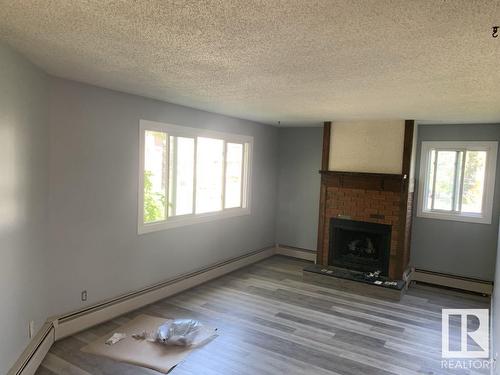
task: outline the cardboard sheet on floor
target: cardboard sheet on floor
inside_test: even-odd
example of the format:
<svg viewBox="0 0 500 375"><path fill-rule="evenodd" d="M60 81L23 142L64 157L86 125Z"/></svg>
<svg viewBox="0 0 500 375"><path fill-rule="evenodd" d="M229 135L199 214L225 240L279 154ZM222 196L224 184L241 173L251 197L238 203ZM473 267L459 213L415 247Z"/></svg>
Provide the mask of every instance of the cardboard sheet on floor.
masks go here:
<svg viewBox="0 0 500 375"><path fill-rule="evenodd" d="M137 340L132 337L133 334L145 331L155 331L157 327L164 323L167 319L141 314L126 324L103 336L81 349L84 352L107 357L119 361L152 369L166 374L182 361L196 347L189 347L167 346L145 340ZM126 333L127 337L113 345L106 345L105 342L114 332ZM203 341L205 334L201 334L197 342Z"/></svg>

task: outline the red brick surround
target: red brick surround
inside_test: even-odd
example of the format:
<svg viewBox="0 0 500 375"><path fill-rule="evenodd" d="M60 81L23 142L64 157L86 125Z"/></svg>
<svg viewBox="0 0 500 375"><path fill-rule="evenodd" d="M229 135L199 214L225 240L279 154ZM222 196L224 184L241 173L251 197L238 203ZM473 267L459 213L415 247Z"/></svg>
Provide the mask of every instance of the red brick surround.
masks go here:
<svg viewBox="0 0 500 375"><path fill-rule="evenodd" d="M391 225L391 238L389 268L389 277L393 279L401 279L409 261L409 251L412 203L412 193L408 193L408 179L403 175L387 175L381 174L322 171L318 244L318 255L317 260L319 264L329 265L329 229L330 219L334 217L343 217L353 220Z"/></svg>
<svg viewBox="0 0 500 375"><path fill-rule="evenodd" d="M389 267L389 274L395 276L397 272L397 257L400 238L400 218L401 194L389 191L380 191L335 187L327 187L326 209L325 212L323 247L323 257L322 264L328 264L329 242L329 225L331 217L344 216L354 220L392 225L391 236L391 245Z"/></svg>

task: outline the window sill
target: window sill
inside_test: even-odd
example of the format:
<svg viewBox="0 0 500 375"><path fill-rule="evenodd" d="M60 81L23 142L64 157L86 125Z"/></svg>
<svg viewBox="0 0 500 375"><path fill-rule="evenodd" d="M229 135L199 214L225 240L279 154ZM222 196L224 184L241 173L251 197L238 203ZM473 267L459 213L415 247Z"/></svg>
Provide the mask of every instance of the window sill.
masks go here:
<svg viewBox="0 0 500 375"><path fill-rule="evenodd" d="M427 211L420 211L417 213L417 217L428 218L433 219L444 220L465 222L472 223L487 224L491 224L491 215L479 216L469 215L471 216L465 215L459 215L439 212Z"/></svg>
<svg viewBox="0 0 500 375"><path fill-rule="evenodd" d="M171 218L165 221L146 224L139 223L138 230L138 235L179 227L214 221L234 217L249 215L251 213L249 208L236 208L232 209L227 209L223 211L213 212L201 214L180 216Z"/></svg>

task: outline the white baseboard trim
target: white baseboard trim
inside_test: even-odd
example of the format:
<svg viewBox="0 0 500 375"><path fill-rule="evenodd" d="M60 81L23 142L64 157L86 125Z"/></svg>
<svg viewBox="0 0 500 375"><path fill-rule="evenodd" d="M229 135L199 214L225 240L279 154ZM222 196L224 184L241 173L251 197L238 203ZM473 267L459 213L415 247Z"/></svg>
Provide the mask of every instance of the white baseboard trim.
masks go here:
<svg viewBox="0 0 500 375"><path fill-rule="evenodd" d="M8 375L33 375L54 342L71 335L124 314L131 311L181 292L272 256L275 254L275 247L269 247L238 257L214 265L152 286L144 289L102 302L84 309L60 316L49 318L42 328L30 342L25 350L8 373Z"/></svg>
<svg viewBox="0 0 500 375"><path fill-rule="evenodd" d="M316 251L314 251L298 248L283 245L279 244L276 244L275 254L287 256L305 260L309 261L316 262L316 258L317 256Z"/></svg>
<svg viewBox="0 0 500 375"><path fill-rule="evenodd" d="M47 321L29 343L27 347L8 373L8 375L34 375L52 345L55 341L55 334L53 324Z"/></svg>
<svg viewBox="0 0 500 375"><path fill-rule="evenodd" d="M172 280L161 283L139 291L125 295L61 317L54 321L55 333L55 339L56 341L139 308L181 292L249 265L274 255L275 251L274 248L266 248L243 256L219 263L210 267L178 277Z"/></svg>
<svg viewBox="0 0 500 375"><path fill-rule="evenodd" d="M463 290L487 295L491 295L493 290L493 284L490 282L480 280L457 276L433 272L419 269L415 269L411 274L411 281L418 281L441 286Z"/></svg>

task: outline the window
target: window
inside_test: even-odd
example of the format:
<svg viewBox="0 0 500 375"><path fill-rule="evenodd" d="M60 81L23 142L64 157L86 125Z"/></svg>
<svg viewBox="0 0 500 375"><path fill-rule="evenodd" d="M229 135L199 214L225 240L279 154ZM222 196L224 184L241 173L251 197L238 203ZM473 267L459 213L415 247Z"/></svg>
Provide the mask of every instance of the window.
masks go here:
<svg viewBox="0 0 500 375"><path fill-rule="evenodd" d="M497 154L497 142L422 142L418 206L418 216L440 219L482 223L491 223Z"/></svg>
<svg viewBox="0 0 500 375"><path fill-rule="evenodd" d="M236 135L141 120L140 129L140 148L139 205L139 233L143 233L220 218L248 214L250 210L249 203L250 193L249 188L253 137Z"/></svg>

